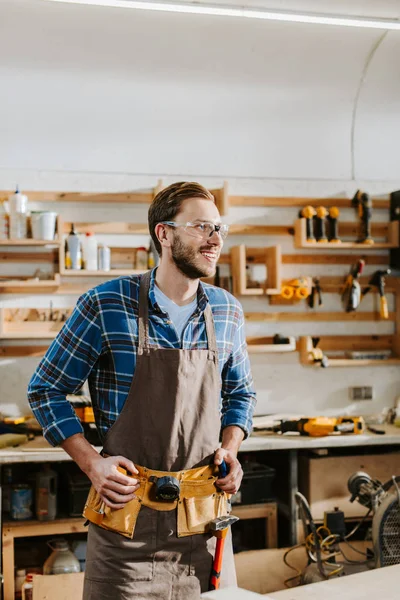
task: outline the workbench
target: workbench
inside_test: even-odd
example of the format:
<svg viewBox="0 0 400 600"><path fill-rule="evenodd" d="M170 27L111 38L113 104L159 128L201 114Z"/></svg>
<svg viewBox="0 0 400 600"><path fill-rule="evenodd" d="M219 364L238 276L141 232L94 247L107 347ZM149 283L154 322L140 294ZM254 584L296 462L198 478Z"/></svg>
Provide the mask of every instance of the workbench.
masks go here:
<svg viewBox="0 0 400 600"><path fill-rule="evenodd" d="M325 581L265 595L256 594L236 588L228 588L224 590L209 592L201 596L206 600L250 600L254 599L275 600L338 600L376 600L380 598L387 600L394 600L398 598L398 590L400 578L400 564Z"/></svg>
<svg viewBox="0 0 400 600"><path fill-rule="evenodd" d="M289 435L268 434L264 436L254 435L244 441L241 447L241 453L245 453L262 451L281 452L287 459L286 483L289 493L286 509L290 525L289 545L294 545L297 540L297 515L295 499L295 493L298 489L298 463L299 453L305 450L313 450L331 448L380 447L384 446L393 447L400 447L400 429L393 426L378 426L386 431L386 435L379 435L368 432L361 435L335 435L316 438L302 437L295 434ZM60 448L51 448L44 440L41 449L39 439L19 447L0 450L0 472L3 465L27 463L60 462L71 461L69 455ZM3 534L2 538L10 543L24 531L24 521L1 524ZM51 522L25 522L25 527L32 527L26 535L33 535L33 530L37 536L38 527L46 531L48 527L57 527L58 520ZM83 519L70 519L63 521L63 526L67 527L68 531L81 531L83 526ZM4 600L11 600L9 586L6 581L4 588ZM10 565L9 553L5 552ZM2 559L6 558L2 551Z"/></svg>

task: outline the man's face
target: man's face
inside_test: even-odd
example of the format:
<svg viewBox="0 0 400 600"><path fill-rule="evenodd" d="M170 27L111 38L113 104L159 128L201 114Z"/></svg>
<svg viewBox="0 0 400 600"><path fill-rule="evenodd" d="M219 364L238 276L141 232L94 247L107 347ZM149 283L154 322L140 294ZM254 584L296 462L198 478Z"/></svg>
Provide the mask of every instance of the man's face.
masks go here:
<svg viewBox="0 0 400 600"><path fill-rule="evenodd" d="M199 229L190 227L186 228L181 227L173 229L173 242L171 247L172 259L180 271L190 279L197 279L203 277L210 277L215 275L217 262L221 252L223 242L219 234L215 232L209 237L202 237ZM189 222L195 224L208 223L217 225L221 223L219 212L214 203L210 200L194 198L185 200L182 204L180 211L173 220L178 223L185 223Z"/></svg>

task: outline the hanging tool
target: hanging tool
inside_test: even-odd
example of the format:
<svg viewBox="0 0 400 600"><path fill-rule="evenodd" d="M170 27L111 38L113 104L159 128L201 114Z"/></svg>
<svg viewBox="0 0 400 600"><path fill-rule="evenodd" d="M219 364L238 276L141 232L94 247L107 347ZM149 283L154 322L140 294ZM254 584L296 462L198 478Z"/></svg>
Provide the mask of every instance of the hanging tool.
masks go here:
<svg viewBox="0 0 400 600"><path fill-rule="evenodd" d="M316 242L313 230L313 218L316 214L314 207L310 206L305 206L300 212L300 217L306 218L306 236L307 242Z"/></svg>
<svg viewBox="0 0 400 600"><path fill-rule="evenodd" d="M362 299L375 285L378 289L380 298L380 317L387 320L389 318L387 302L387 299L384 292L385 282L385 277L391 273L390 268L385 270L377 270L373 275L370 280L368 285L362 292Z"/></svg>
<svg viewBox="0 0 400 600"><path fill-rule="evenodd" d="M322 350L318 346L320 339L319 337L312 337L312 348L309 352L308 357L311 362L316 365L320 364L319 365L323 368L327 368L329 365L329 361L327 356L323 354Z"/></svg>
<svg viewBox="0 0 400 600"><path fill-rule="evenodd" d="M347 277L342 295L342 301L344 305L346 312L351 312L356 310L361 300L361 288L358 279L362 272L365 265L365 261L363 259L359 259L355 266L352 267L348 276Z"/></svg>
<svg viewBox="0 0 400 600"><path fill-rule="evenodd" d="M230 526L239 520L238 517L231 515L225 515L217 518L210 522L209 526L209 530L217 539L216 547L210 581L210 590L219 589L224 547L226 537Z"/></svg>
<svg viewBox="0 0 400 600"><path fill-rule="evenodd" d="M325 220L328 214L328 212L326 208L322 206L316 208L316 238L318 243L324 243L328 242L326 234L326 222Z"/></svg>
<svg viewBox="0 0 400 600"><path fill-rule="evenodd" d="M323 304L322 300L322 296L320 283L320 279L318 278L313 278L313 283L311 291L311 293L308 298L308 304L310 308L314 308L315 305L320 306Z"/></svg>
<svg viewBox="0 0 400 600"><path fill-rule="evenodd" d="M311 288L309 283L309 279L305 277L301 277L297 279L288 280L281 288L281 292L280 294L284 299L289 300L294 299L298 301L305 299L309 296L311 292Z"/></svg>
<svg viewBox="0 0 400 600"><path fill-rule="evenodd" d="M329 215L328 219L329 225L329 243L341 243L338 234L338 218L340 213L338 207L331 207L329 210Z"/></svg>
<svg viewBox="0 0 400 600"><path fill-rule="evenodd" d="M366 193L358 189L352 200L352 205L357 209L358 215L361 220L361 233L357 242L371 245L375 243L371 236L371 228L372 206L372 198Z"/></svg>
<svg viewBox="0 0 400 600"><path fill-rule="evenodd" d="M328 435L332 433L344 433L361 434L365 432L365 424L364 420L361 416L327 417L308 417L292 420L282 420L278 423L267 429L278 433L297 432L301 435L305 436L318 437Z"/></svg>

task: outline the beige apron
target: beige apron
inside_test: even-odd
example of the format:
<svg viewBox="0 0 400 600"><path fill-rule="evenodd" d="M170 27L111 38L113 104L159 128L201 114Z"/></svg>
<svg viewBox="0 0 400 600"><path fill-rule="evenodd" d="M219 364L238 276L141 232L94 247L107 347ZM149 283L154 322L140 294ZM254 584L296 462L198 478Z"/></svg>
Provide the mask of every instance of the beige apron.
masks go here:
<svg viewBox="0 0 400 600"><path fill-rule="evenodd" d="M204 314L209 349L201 350L158 348L149 346L148 297L150 281L150 271L142 276L139 295L139 337L136 367L128 397L118 418L105 436L104 454L125 456L137 464L159 471L178 471L210 464L219 444L220 426L219 402L221 387L216 339L211 307L208 303ZM89 527L83 600L195 600L208 589L216 539L206 533L177 538L177 510L158 511L142 505L137 519L133 540L90 523ZM236 585L231 537L228 537L225 549L221 586Z"/></svg>

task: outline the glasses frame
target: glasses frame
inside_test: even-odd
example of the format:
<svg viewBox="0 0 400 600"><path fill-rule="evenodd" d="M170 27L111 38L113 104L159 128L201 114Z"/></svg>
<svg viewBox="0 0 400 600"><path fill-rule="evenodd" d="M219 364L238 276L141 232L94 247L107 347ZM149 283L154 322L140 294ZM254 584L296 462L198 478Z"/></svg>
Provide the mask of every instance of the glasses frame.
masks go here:
<svg viewBox="0 0 400 600"><path fill-rule="evenodd" d="M201 237L187 230L187 228L194 227L205 224L213 226L214 230L210 233L208 237L204 235L204 239L210 239L216 231L222 241L225 240L229 232L229 224L222 224L216 225L212 223L208 222L202 222L198 223L190 222L182 223L178 223L174 221L164 221L159 223L166 225L176 228L183 227L187 233L193 237L199 238ZM222 233L222 231L225 232L227 233Z"/></svg>

